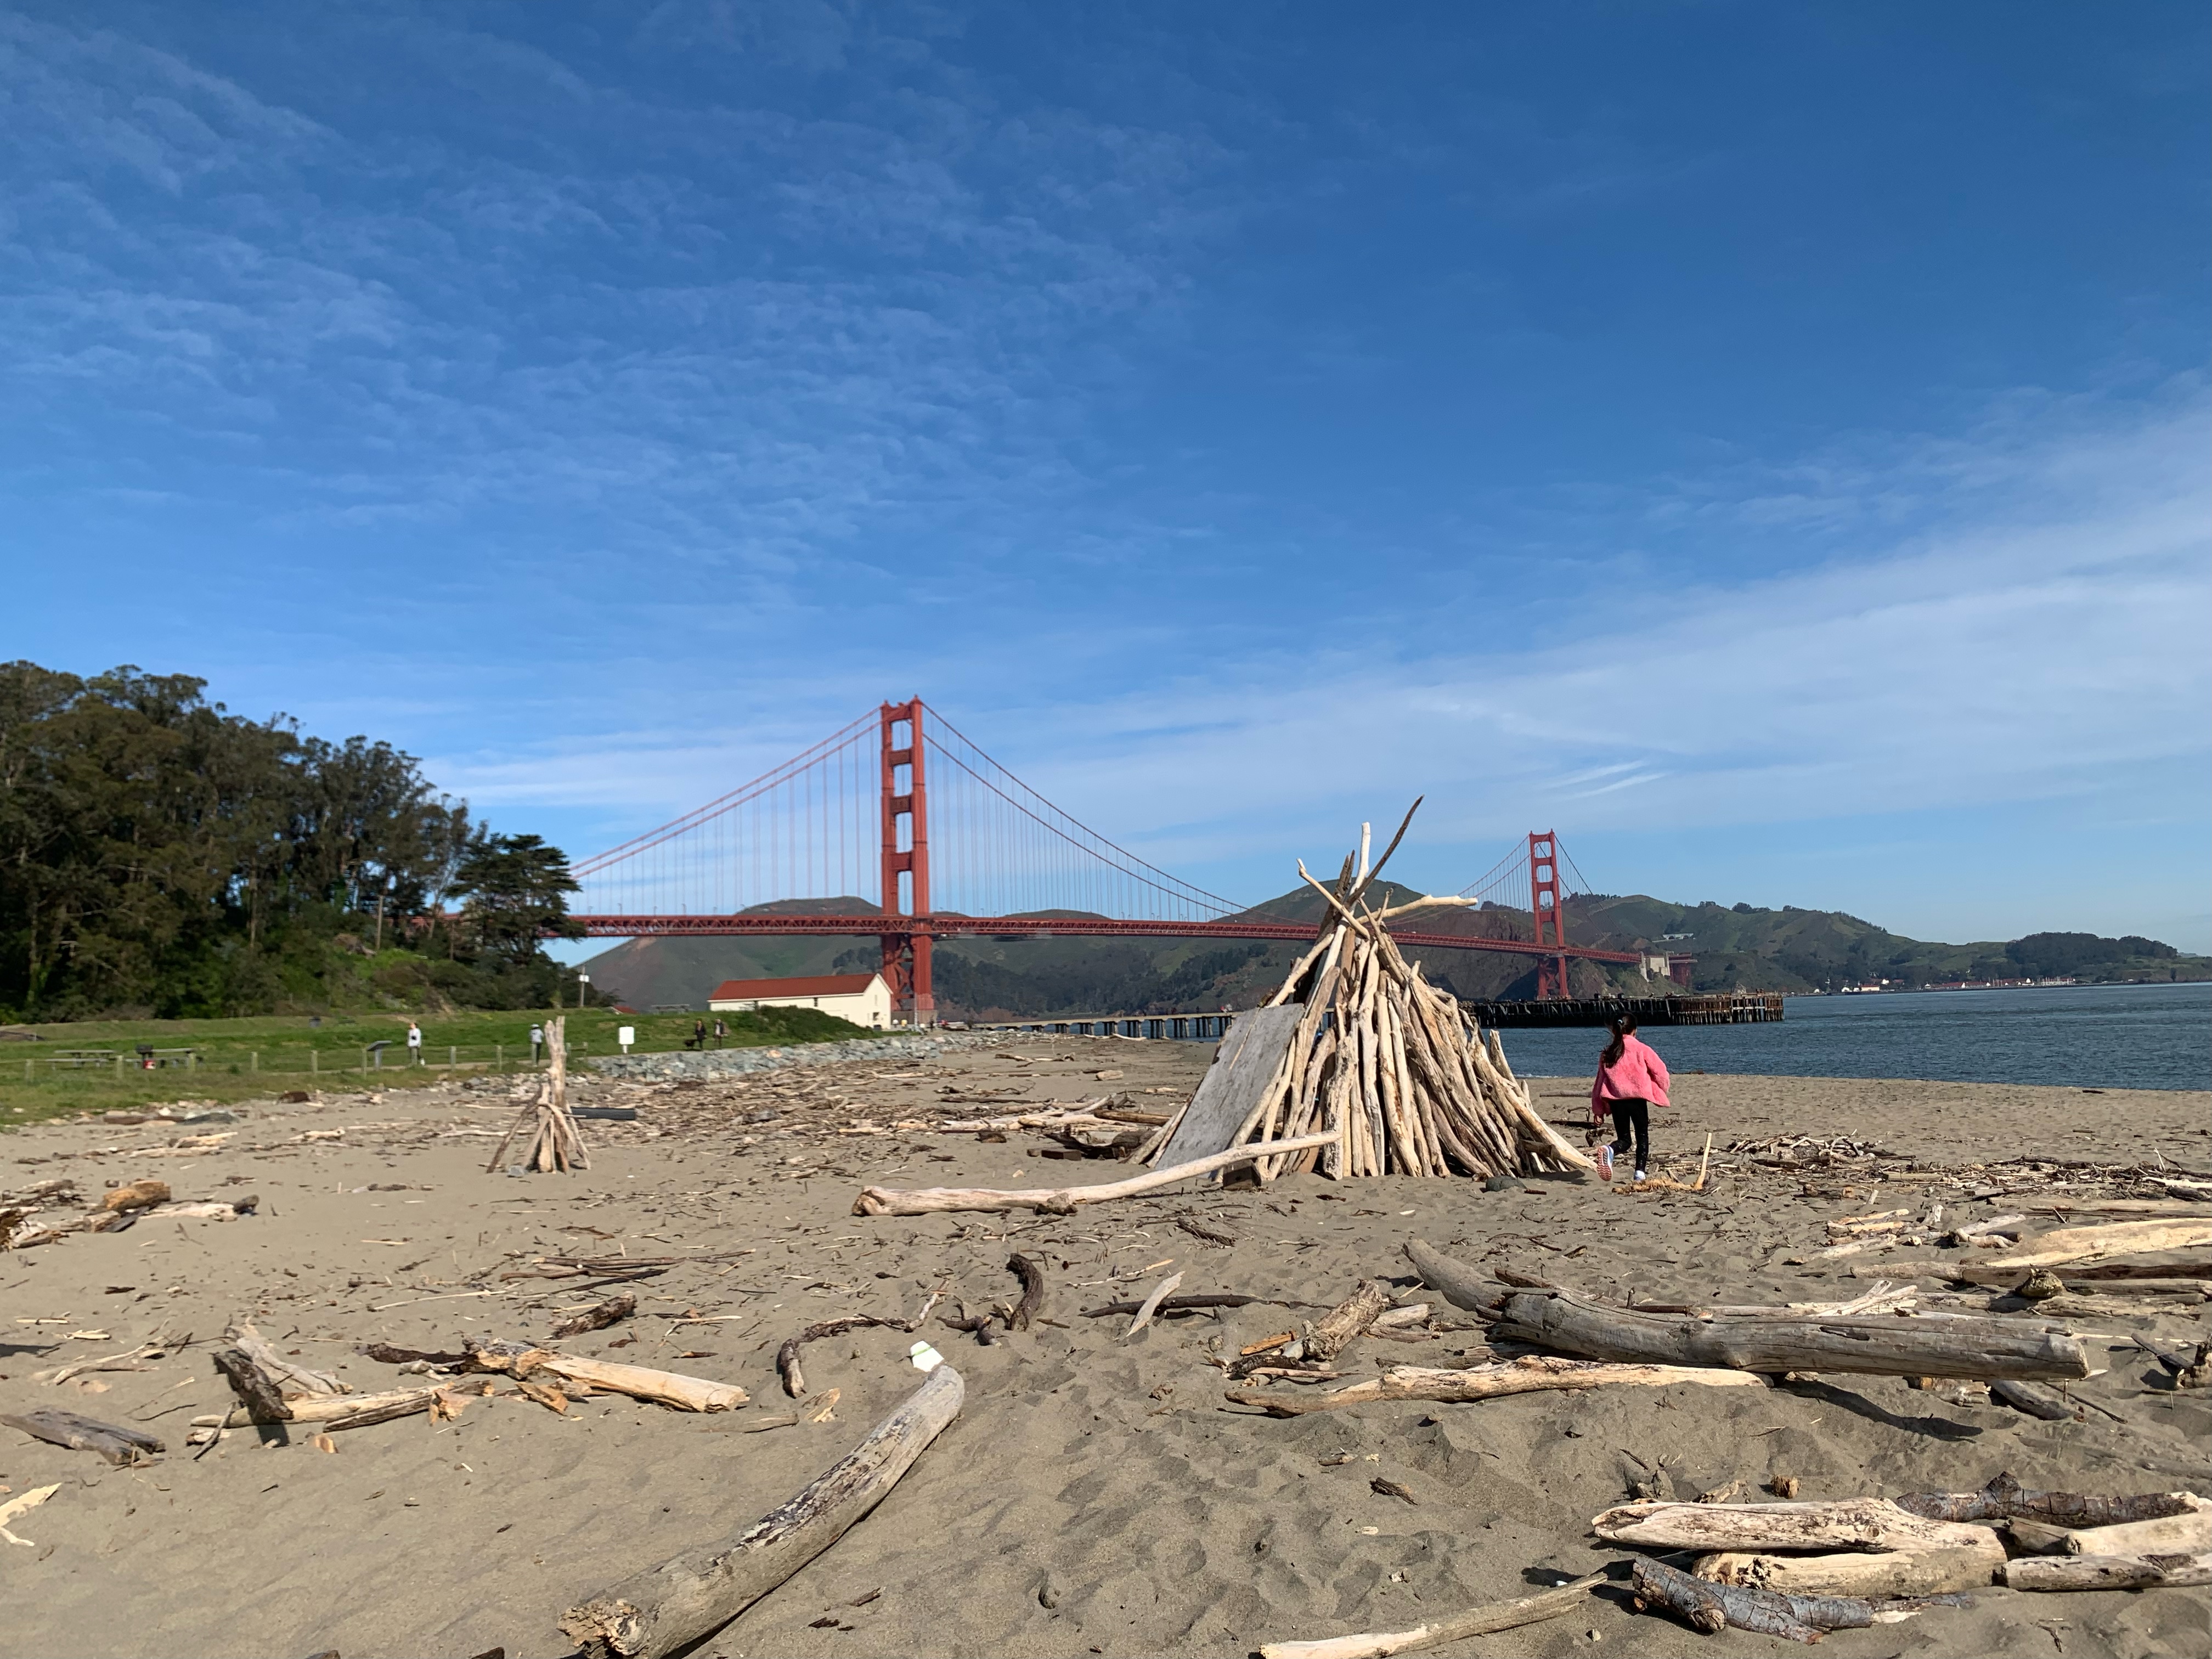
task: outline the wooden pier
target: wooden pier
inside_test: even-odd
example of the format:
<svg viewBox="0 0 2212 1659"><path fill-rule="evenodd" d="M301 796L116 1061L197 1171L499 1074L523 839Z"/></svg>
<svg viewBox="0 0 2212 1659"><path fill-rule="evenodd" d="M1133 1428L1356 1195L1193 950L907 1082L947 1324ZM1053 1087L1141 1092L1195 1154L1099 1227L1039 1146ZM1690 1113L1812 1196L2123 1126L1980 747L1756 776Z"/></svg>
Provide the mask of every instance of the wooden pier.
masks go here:
<svg viewBox="0 0 2212 1659"><path fill-rule="evenodd" d="M1782 994L1733 994L1610 999L1558 999L1540 1000L1471 1002L1463 1004L1480 1025L1502 1029L1583 1027L1604 1028L1617 1016L1632 1014L1641 1026L1735 1024L1781 1022L1784 1016Z"/></svg>

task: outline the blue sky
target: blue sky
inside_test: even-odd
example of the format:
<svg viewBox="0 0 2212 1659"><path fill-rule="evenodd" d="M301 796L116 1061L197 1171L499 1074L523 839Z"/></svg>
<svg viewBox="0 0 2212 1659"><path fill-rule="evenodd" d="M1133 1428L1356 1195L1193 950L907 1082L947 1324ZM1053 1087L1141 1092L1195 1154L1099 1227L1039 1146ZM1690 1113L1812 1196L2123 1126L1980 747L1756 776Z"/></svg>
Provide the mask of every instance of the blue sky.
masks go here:
<svg viewBox="0 0 2212 1659"><path fill-rule="evenodd" d="M2044 927L2142 932L2209 949L2206 23L2183 3L1275 7L755 4L128 5L77 0L0 11L0 507L11 653L84 672L119 662L202 675L232 708L392 738L496 822L589 853L723 791L885 698L920 693L1076 817L1210 889L1257 899L1425 791L1403 878L1455 889L1530 827L1553 827L1601 890L1842 908L1922 938L2000 938Z"/></svg>

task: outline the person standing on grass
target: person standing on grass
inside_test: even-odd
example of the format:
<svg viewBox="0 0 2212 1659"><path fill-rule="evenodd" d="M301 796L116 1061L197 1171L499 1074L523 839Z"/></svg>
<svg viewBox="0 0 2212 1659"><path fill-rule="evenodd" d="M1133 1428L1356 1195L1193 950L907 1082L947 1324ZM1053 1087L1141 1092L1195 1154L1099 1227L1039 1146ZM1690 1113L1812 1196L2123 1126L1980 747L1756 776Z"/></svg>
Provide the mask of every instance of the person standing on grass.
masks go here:
<svg viewBox="0 0 2212 1659"><path fill-rule="evenodd" d="M534 1022L530 1029L529 1036L532 1050L532 1060L533 1064L538 1062L540 1058L544 1039L544 1033L541 1024Z"/></svg>
<svg viewBox="0 0 2212 1659"><path fill-rule="evenodd" d="M1650 1114L1652 1108L1668 1106L1669 1074L1662 1057L1635 1036L1638 1024L1632 1015L1620 1015L1609 1022L1610 1041L1603 1051L1590 1096L1593 1115L1601 1120L1611 1112L1618 1127L1613 1149L1615 1158L1628 1156L1633 1146L1635 1182L1647 1179L1650 1136Z"/></svg>
<svg viewBox="0 0 2212 1659"><path fill-rule="evenodd" d="M410 1056L410 1065L416 1066L422 1064L422 1034L417 1024L410 1020L405 1040Z"/></svg>

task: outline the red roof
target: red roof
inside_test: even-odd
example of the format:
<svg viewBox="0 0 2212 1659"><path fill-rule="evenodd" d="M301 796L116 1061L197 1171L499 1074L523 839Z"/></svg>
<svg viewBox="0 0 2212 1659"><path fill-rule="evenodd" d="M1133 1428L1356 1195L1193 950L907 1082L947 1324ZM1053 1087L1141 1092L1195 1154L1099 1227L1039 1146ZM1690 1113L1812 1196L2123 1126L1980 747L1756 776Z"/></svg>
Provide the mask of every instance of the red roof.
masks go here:
<svg viewBox="0 0 2212 1659"><path fill-rule="evenodd" d="M719 1001L860 994L865 993L878 975L873 973L724 981L711 993L709 1001Z"/></svg>

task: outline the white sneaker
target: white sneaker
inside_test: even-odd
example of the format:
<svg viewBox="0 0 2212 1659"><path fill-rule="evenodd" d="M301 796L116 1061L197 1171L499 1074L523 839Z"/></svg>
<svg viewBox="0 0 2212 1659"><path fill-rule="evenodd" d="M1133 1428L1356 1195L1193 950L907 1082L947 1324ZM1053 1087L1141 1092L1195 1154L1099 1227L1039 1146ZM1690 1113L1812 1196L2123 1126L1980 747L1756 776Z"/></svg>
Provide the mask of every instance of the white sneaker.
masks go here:
<svg viewBox="0 0 2212 1659"><path fill-rule="evenodd" d="M1641 1183L1646 1180L1646 1172L1643 1170L1636 1170L1633 1176L1633 1182Z"/></svg>

